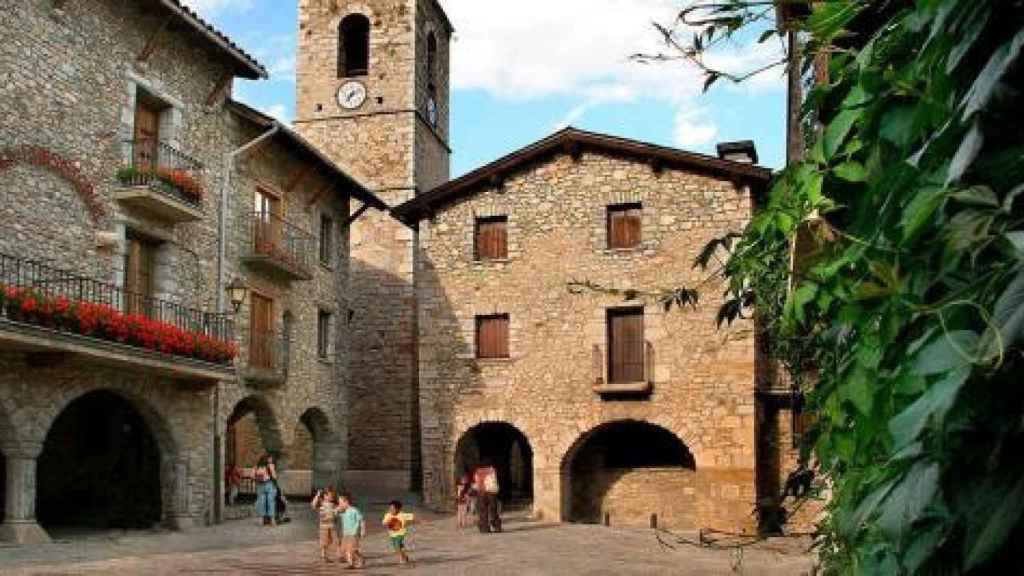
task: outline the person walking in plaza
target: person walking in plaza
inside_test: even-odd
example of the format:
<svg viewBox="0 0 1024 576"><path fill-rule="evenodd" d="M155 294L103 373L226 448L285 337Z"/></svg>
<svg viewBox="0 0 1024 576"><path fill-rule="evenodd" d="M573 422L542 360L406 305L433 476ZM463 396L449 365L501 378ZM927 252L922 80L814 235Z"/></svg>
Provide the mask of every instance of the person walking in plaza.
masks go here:
<svg viewBox="0 0 1024 576"><path fill-rule="evenodd" d="M255 468L254 477L257 487L256 511L261 520L262 525L276 526L276 507L277 489L276 485L277 473L273 458L268 452L260 458Z"/></svg>
<svg viewBox="0 0 1024 576"><path fill-rule="evenodd" d="M491 463L485 459L476 470L474 476L474 483L478 489L477 504L478 526L481 533L494 532L499 534L502 530L500 512L498 506L499 485L497 471Z"/></svg>
<svg viewBox="0 0 1024 576"><path fill-rule="evenodd" d="M406 513L402 512L402 503L397 500L390 502L388 511L383 518L383 525L387 528L389 537L390 545L397 555L401 564L408 564L410 560L405 548L405 542L409 527L414 521L414 515L410 513Z"/></svg>
<svg viewBox="0 0 1024 576"><path fill-rule="evenodd" d="M467 469L458 479L456 489L457 525L458 529L463 529L469 525L469 518L471 498L476 496L471 493L471 488L472 482L470 473Z"/></svg>
<svg viewBox="0 0 1024 576"><path fill-rule="evenodd" d="M232 506L236 504L241 482L241 474L236 464L232 464L227 470L225 474L225 483L227 487L227 505Z"/></svg>
<svg viewBox="0 0 1024 576"><path fill-rule="evenodd" d="M312 509L318 514L318 537L321 561L326 563L330 562L327 553L330 546L336 542L341 545L336 530L336 518L340 509L336 492L333 486L329 486L326 491L318 491L311 504Z"/></svg>
<svg viewBox="0 0 1024 576"><path fill-rule="evenodd" d="M339 507L339 518L341 539L339 543L339 562L344 560L349 568L362 568L364 564L364 558L361 552L361 539L365 536L366 530L364 518L361 512L354 504L350 493L346 492L340 496Z"/></svg>

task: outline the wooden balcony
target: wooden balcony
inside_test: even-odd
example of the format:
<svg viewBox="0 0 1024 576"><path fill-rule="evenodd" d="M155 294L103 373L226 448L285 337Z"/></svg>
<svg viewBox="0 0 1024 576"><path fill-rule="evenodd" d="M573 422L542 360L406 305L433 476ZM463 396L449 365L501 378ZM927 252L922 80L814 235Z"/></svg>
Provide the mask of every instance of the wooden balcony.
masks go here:
<svg viewBox="0 0 1024 576"><path fill-rule="evenodd" d="M289 371L291 342L282 335L271 332L250 332L248 339L248 359L241 371L241 378L249 385L256 388L270 388L282 386L287 380Z"/></svg>
<svg viewBox="0 0 1024 576"><path fill-rule="evenodd" d="M128 208L140 211L167 222L178 223L201 220L203 216L201 178L202 166L199 162L164 143L142 140L124 142L130 162L116 174L120 186L114 193L115 199Z"/></svg>
<svg viewBox="0 0 1024 576"><path fill-rule="evenodd" d="M655 352L651 341L646 341L644 347L644 373L642 379L633 381L619 381L610 377L609 360L605 347L600 345L594 345L592 352L592 370L594 381L592 388L594 392L602 396L642 396L650 394L653 390L655 375Z"/></svg>
<svg viewBox="0 0 1024 576"><path fill-rule="evenodd" d="M235 378L233 322L227 316L187 308L177 304L126 292L116 286L30 260L0 254L0 351L23 352L29 360L48 365L70 362L114 367L181 380L211 382Z"/></svg>
<svg viewBox="0 0 1024 576"><path fill-rule="evenodd" d="M248 227L250 241L242 258L242 262L264 273L286 280L311 280L313 276L313 257L316 245L315 238L309 233L273 214L258 211L251 216Z"/></svg>

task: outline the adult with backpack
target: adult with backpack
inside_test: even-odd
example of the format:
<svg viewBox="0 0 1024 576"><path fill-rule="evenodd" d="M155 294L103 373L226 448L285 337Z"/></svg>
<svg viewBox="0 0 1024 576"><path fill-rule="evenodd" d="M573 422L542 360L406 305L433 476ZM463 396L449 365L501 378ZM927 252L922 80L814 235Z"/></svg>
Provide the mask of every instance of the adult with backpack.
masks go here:
<svg viewBox="0 0 1024 576"><path fill-rule="evenodd" d="M474 484L478 487L477 500L478 527L481 533L493 532L498 533L502 532L498 500L500 490L497 471L489 461L483 461L474 474Z"/></svg>

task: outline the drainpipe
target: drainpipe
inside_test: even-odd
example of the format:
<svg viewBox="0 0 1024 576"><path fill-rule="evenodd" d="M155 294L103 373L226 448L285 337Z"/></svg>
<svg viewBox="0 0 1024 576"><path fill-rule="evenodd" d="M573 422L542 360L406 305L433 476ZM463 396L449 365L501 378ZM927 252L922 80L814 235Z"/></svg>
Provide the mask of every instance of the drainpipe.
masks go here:
<svg viewBox="0 0 1024 576"><path fill-rule="evenodd" d="M232 175L236 158L252 149L275 135L280 130L280 126L276 121L271 128L259 136L238 148L225 154L223 178L220 194L220 207L218 221L218 250L216 294L217 312L222 315L226 313L225 289L227 230L227 224ZM212 405L213 451L210 464L214 474L213 483L214 488L213 516L211 524L223 523L223 473L221 469L224 463L221 454L223 450L223 443L220 435L219 410L221 381L215 385ZM216 465L219 459L221 466Z"/></svg>

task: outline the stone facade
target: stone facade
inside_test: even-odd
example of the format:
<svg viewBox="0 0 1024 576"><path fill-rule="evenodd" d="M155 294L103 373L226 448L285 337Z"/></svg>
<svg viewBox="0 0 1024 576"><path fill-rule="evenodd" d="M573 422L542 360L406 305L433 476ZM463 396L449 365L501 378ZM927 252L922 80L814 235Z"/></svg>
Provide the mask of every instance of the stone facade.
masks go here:
<svg viewBox="0 0 1024 576"><path fill-rule="evenodd" d="M146 0L55 3L48 0L3 3L0 55L0 158L17 160L2 165L0 185L0 252L20 259L33 259L116 286L124 286L128 237L143 237L154 246L152 296L207 312L226 305L222 285L234 278L244 279L254 292L275 299L274 328L282 333L287 316L291 335L286 380L270 385L235 377L233 368L197 379L196 370L138 352L107 353L113 348L80 340L72 343L87 354L18 348L7 343L21 328L5 322L0 328L0 442L6 476L3 486L5 522L0 528L0 538L31 541L47 538L36 522L36 468L54 422L75 401L100 392L123 398L140 417L158 450L161 520L177 528L220 519L225 437L231 417L254 413L263 447L280 452L283 470L289 467L288 449L300 443L295 430L305 427L312 446L299 464L314 469L312 483L336 483L346 458L346 388L349 359L348 234L349 198L356 184L285 129L226 163L224 156L267 132L273 121L228 101L234 75L257 76L262 69L244 54L202 39L219 33L195 25L186 12ZM150 210L118 200L126 187L116 181L117 170L131 163L136 101L158 102L160 143L202 163L198 176L204 194L192 221L176 222ZM309 280L288 282L244 263L251 249L255 188L273 190L282 199L282 217L311 236ZM249 365L249 302L235 316L239 374ZM321 265L316 256L322 214L333 219L331 257ZM329 354L320 358L317 340L318 317L321 311L331 313ZM225 235L220 237L221 195L226 193ZM219 274L219 241L225 244L223 275ZM127 358L129 362L116 369L106 365Z"/></svg>
<svg viewBox="0 0 1024 576"><path fill-rule="evenodd" d="M393 207L445 181L449 178L449 46L452 30L439 6L432 0L301 0L297 68L297 130L367 185ZM355 223L352 230L351 331L353 343L350 386L348 486L356 489L386 486L401 490L418 485L420 462L416 337L416 300L413 284L414 235L411 229L385 215L370 215ZM370 22L368 74L352 78L341 77L338 72L339 26L345 16L364 14ZM341 84L351 81L362 82L368 94L364 103L353 111L339 105L336 94ZM426 107L431 84L438 110L436 126L431 124ZM433 70L427 69L428 36L436 38L437 51Z"/></svg>
<svg viewBox="0 0 1024 576"><path fill-rule="evenodd" d="M709 240L745 226L752 212L752 193L748 186L683 168L654 169L643 159L585 150L577 156L559 152L512 169L497 186L484 184L449 202L430 206L431 215L419 222L420 258L417 271L425 500L444 507L452 499L455 448L462 435L482 422L504 422L523 432L533 451L534 512L545 519L570 519L573 458L595 428L619 422L643 421L673 433L693 455L696 469L672 477L668 484L685 483L694 503L687 514L669 512L669 524L712 526L723 529L751 529L754 492L754 338L750 324L741 322L720 331L714 324L721 294L714 282L704 287L698 308L665 312L659 304L598 293L573 294L567 289L571 280L590 281L612 289L645 291L702 283L704 273L693 269L694 258ZM598 395L592 388L604 369L594 364L607 355L607 310L643 305L644 336L653 352L653 390L641 399ZM642 204L642 243L632 250L607 249L607 207L625 203ZM509 359L480 361L475 354L475 317L494 313L509 314ZM507 216L508 259L497 261L474 260L474 228L477 217ZM648 472L636 472L611 488L611 495L635 493L641 486L656 487ZM655 503L637 499L640 509L618 514L625 522L647 524L649 515L659 510ZM666 496L655 490L646 496Z"/></svg>

